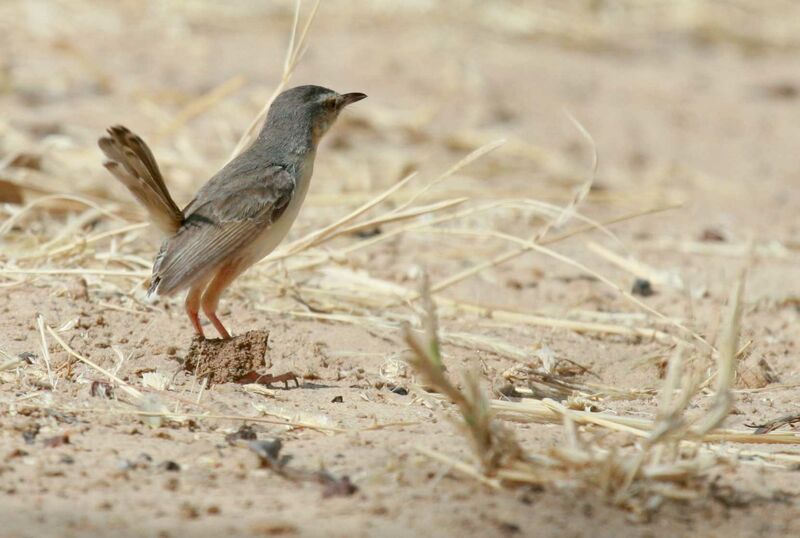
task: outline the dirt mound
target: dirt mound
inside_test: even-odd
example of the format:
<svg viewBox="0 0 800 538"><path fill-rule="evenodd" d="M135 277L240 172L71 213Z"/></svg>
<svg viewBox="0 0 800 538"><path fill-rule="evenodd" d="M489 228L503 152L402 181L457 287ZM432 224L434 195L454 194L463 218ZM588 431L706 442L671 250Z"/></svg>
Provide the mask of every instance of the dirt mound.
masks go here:
<svg viewBox="0 0 800 538"><path fill-rule="evenodd" d="M269 349L268 344L269 332L264 330L254 330L230 339L208 339L197 337L193 340L184 361L184 368L199 379L208 379L208 385L231 382L248 382L254 373L263 372L267 366L266 356Z"/></svg>

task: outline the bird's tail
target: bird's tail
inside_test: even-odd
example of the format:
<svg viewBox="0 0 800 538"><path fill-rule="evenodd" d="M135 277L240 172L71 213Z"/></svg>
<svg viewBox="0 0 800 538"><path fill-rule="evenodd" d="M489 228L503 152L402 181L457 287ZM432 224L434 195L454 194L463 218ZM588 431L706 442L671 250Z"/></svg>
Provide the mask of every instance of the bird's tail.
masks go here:
<svg viewBox="0 0 800 538"><path fill-rule="evenodd" d="M175 234L183 221L183 214L171 197L151 151L142 139L123 126L112 126L107 131L109 136L100 137L98 144L108 160L103 164L117 179L123 183L150 215L152 221L164 234Z"/></svg>

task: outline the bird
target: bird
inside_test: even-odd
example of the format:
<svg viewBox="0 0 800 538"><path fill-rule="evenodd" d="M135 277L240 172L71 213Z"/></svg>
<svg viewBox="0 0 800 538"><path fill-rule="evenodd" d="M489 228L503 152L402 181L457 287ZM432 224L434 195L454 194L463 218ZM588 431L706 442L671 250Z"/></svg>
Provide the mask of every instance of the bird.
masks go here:
<svg viewBox="0 0 800 538"><path fill-rule="evenodd" d="M116 125L107 129L107 136L100 137L98 144L106 159L103 164L131 193L147 212L149 219L165 237L154 262L148 296L170 296L186 289L185 309L196 334L204 340L205 335L199 316L201 310L224 340L232 337L216 314L222 292L245 270L270 253L285 237L296 218L308 191L318 144L344 108L367 97L362 93L339 93L321 86L305 85L283 91L274 100L256 140L208 180L181 211L171 196L151 150L143 140L124 126Z"/></svg>

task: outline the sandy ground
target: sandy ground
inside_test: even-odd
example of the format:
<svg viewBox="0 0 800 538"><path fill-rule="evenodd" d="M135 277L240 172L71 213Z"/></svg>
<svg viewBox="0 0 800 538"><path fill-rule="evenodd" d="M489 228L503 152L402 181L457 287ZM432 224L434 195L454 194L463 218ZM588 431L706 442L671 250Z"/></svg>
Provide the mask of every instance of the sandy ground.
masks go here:
<svg viewBox="0 0 800 538"><path fill-rule="evenodd" d="M265 372L301 374L300 388L276 386L267 395L220 383L204 390L191 373L180 371L193 337L179 298L145 304L143 284L158 243L156 233L142 228L63 255L23 257L142 219L126 193L103 169L94 143L107 125L120 122L141 134L152 146L179 201L183 202L225 161L243 130L279 81L292 12L286 4L240 5L228 10L204 2L6 2L0 5L0 160L20 153L42 156L35 167L12 165L0 175L33 189L25 194L28 201L44 192L92 196L124 222L95 213L80 204L43 206L22 216L0 241L0 350L10 357L33 353L32 363L0 372L0 536L791 536L800 533L796 467L751 457L713 467L693 500L666 503L646 519L614 506L599 491L559 484L496 490L425 456L422 447L471 463L470 446L450 418L453 409L430 398L402 364L406 346L396 325L374 325L358 319L399 319L419 315L419 308L393 305L391 312L304 291L337 279L336 268L360 272L416 290L420 265L435 282L497 254L511 246L496 238L408 232L320 268L284 272L285 266L263 263L245 276L223 297L225 323L238 335L254 329L270 331ZM470 205L500 199L539 199L564 206L590 174L592 152L562 110L568 109L591 133L601 159L596 185L581 210L598 220L651 207L680 206L613 227L628 255L682 280L686 289L654 284L657 293L641 300L714 342L722 311L741 268L748 269L741 342L750 342L726 428L799 413L800 163L796 157L800 61L793 47L743 46L734 39L703 40L690 30L618 37L585 44L578 28L559 37L496 24L470 2L434 10L424 1L401 10L377 3L324 2L292 84L318 83L341 91L364 91L368 99L347 111L322 145L307 207L301 213L291 238L331 222L415 169L430 180L481 143L506 137L506 144L433 189L429 202L465 195ZM477 370L483 374L487 395L504 384L503 372L517 363L534 361L538 349L593 372L574 377L620 389L654 389L673 347L653 340L590 333L492 319L491 309L674 330L580 269L531 252L442 291L442 297L472 302L486 308L483 316L442 311L442 328L448 335L477 335L530 354L528 359L471 344L469 339L445 339L444 357L450 372ZM191 420L154 422L133 413L124 393L101 394L108 379L70 358L52 336L46 338L54 373L46 374L37 315L81 355L118 374L122 380ZM591 241L624 253L614 240L593 231L553 247L629 289L635 277L587 247ZM225 440L246 421L260 439L281 437L290 467L308 473L310 480L290 480L261 465L245 441ZM491 229L529 238L543 221L515 210L466 219L470 229ZM565 441L560 424L509 423L526 449L541 453ZM602 401L607 412L652 418L656 397ZM83 268L136 271L136 275L48 274L33 271ZM312 478L321 467L339 480L346 475L358 489L337 488ZM800 455L796 446L730 445L731 449ZM170 381L164 390L143 385L143 374L156 371ZM349 234L333 243L338 249L366 239ZM770 366L775 378L763 380L759 360ZM707 405L710 394L698 396L692 409ZM6 206L3 221L20 209ZM200 416L252 417L251 421Z"/></svg>

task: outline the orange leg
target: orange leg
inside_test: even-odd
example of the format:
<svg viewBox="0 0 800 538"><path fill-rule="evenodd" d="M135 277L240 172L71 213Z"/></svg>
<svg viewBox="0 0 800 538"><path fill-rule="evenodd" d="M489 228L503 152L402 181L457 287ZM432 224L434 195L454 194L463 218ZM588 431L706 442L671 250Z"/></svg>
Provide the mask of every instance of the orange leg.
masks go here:
<svg viewBox="0 0 800 538"><path fill-rule="evenodd" d="M217 317L216 312L221 294L236 277L239 273L234 266L226 265L219 270L209 284L202 296L202 310L215 327L220 335L224 339L229 339L230 335L222 323Z"/></svg>
<svg viewBox="0 0 800 538"><path fill-rule="evenodd" d="M198 316L203 285L194 285L189 291L186 297L185 304L185 310L196 332L201 338L205 338L205 336Z"/></svg>

